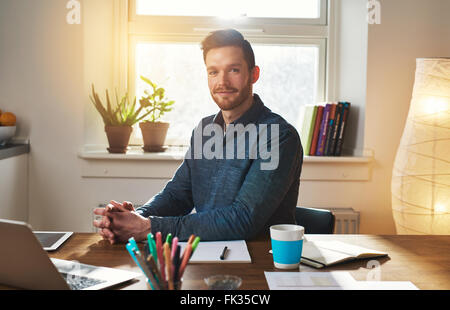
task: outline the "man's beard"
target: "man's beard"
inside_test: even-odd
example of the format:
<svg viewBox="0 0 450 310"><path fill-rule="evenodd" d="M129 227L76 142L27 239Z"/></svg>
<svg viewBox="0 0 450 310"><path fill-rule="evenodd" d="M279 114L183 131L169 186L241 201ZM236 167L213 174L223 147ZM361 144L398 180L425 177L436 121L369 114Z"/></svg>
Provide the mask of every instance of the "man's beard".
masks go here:
<svg viewBox="0 0 450 310"><path fill-rule="evenodd" d="M237 90L239 89L231 88L218 88L211 92L211 95L213 99L221 110L227 111L232 110L240 105L247 100L252 93L252 84L249 80L249 83L240 91ZM218 96L216 97L215 93L221 91L232 91L234 95L234 93L238 93L238 96L234 99L223 98Z"/></svg>

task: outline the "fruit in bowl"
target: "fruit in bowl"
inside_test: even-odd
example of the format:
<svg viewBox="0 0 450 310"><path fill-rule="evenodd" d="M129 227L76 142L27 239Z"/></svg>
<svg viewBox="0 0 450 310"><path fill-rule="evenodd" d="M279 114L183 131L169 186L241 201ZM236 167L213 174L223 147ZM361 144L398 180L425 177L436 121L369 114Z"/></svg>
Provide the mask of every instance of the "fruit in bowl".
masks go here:
<svg viewBox="0 0 450 310"><path fill-rule="evenodd" d="M0 112L0 125L3 126L15 126L16 122L16 116L11 112L9 112L1 113L1 110Z"/></svg>

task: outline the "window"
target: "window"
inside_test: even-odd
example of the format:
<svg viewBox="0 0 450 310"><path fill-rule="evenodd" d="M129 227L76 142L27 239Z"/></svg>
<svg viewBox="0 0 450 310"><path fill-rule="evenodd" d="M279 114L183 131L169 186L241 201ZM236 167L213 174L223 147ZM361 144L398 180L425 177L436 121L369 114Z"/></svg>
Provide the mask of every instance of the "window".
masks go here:
<svg viewBox="0 0 450 310"><path fill-rule="evenodd" d="M136 14L141 15L166 16L217 16L221 17L238 16L256 17L263 18L318 18L320 15L320 0L278 0L275 6L272 0L228 0L225 5L218 5L217 1L203 0L192 0L188 1L182 0L161 1L141 0L136 0Z"/></svg>
<svg viewBox="0 0 450 310"><path fill-rule="evenodd" d="M326 69L326 55L328 31L325 0L279 0L275 2L266 0L252 1L227 0L225 7L219 7L216 2L203 0L186 1L178 0L155 1L147 0L129 0L127 33L128 43L128 77L126 83L131 93L139 98L143 95L145 83L139 79L142 74L166 89L166 95L171 100L175 100L174 109L165 115L164 120L171 122L166 143L174 145L187 145L193 129L203 117L217 113L219 109L210 97L200 43L207 34L215 29L232 28L239 30L251 43L255 53L256 62L261 68L260 80L254 86L254 92L260 95L263 101L272 111L281 115L294 126L298 126L297 119L301 105L325 101ZM140 130L136 129L131 142L140 144Z"/></svg>

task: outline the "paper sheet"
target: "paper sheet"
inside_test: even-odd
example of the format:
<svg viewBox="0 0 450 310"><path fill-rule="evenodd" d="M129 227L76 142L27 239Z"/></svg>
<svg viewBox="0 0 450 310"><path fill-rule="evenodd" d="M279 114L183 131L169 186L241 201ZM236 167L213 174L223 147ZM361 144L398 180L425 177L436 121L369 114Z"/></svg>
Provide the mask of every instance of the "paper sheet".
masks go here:
<svg viewBox="0 0 450 310"><path fill-rule="evenodd" d="M265 276L270 290L337 290L350 289L356 282L348 272L335 271L333 272L265 272Z"/></svg>
<svg viewBox="0 0 450 310"><path fill-rule="evenodd" d="M234 240L232 241L202 241L199 243L190 260L189 263L251 263L251 259L245 240ZM221 260L220 257L222 253L225 246L227 246L228 249L224 260ZM187 242L181 242L177 243L181 246L181 251L183 252L186 246Z"/></svg>
<svg viewBox="0 0 450 310"><path fill-rule="evenodd" d="M408 281L355 281L349 272L341 271L333 271L331 272L265 272L265 276L270 290L418 290L418 288L412 283Z"/></svg>
<svg viewBox="0 0 450 310"><path fill-rule="evenodd" d="M357 281L354 289L357 290L419 290L412 282L406 281Z"/></svg>

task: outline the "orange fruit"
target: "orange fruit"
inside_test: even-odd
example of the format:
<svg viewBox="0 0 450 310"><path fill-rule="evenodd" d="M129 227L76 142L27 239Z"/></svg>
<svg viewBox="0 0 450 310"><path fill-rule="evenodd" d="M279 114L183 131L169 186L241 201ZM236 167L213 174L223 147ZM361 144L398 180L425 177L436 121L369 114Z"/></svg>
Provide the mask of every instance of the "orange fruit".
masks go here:
<svg viewBox="0 0 450 310"><path fill-rule="evenodd" d="M13 113L9 112L5 112L0 115L0 124L3 126L15 126L16 122L16 117Z"/></svg>

